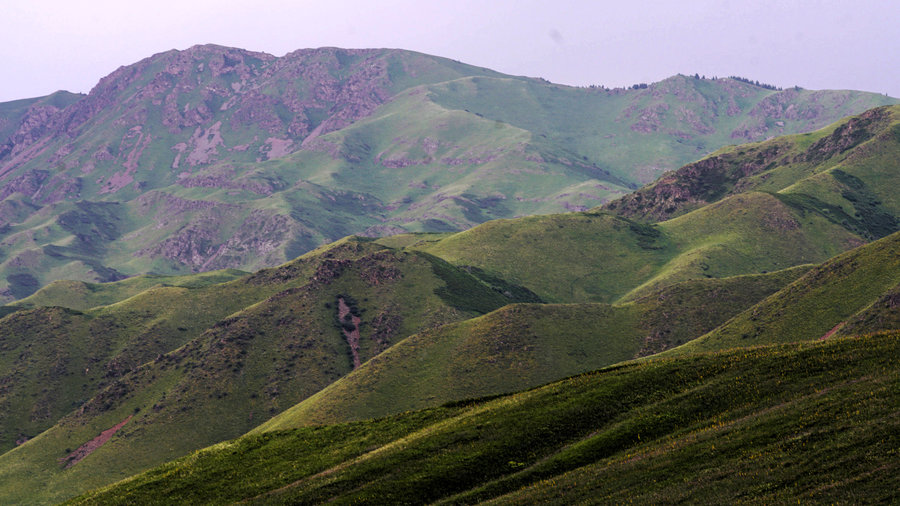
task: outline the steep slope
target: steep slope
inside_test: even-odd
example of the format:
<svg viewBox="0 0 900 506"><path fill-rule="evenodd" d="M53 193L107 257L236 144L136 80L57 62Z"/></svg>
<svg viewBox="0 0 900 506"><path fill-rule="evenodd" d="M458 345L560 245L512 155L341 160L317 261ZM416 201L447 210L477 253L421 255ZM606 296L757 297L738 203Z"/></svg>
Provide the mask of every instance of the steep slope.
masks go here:
<svg viewBox="0 0 900 506"><path fill-rule="evenodd" d="M163 53L122 68L102 80L90 94L65 108L47 109L43 100L31 106L19 129L29 130L9 137L10 147L0 161L4 206L22 208L3 231L4 258L0 258L8 285L7 298L20 298L53 279L108 281L121 277L117 270L133 275L148 272L179 273L230 267L254 269L278 264L323 243L348 234L349 230L327 230L325 238L306 229L271 203L251 203L261 197L269 196L285 182L254 173L238 174L223 167L227 175L194 174L198 169L216 162L257 162L299 149L303 141L340 128L367 115L395 93L410 86L489 71L415 53L384 50L302 50L277 59L269 55L215 46L198 46L188 50ZM220 199L194 188L208 188L244 194L243 198ZM175 192L146 193L176 184Z"/></svg>
<svg viewBox="0 0 900 506"><path fill-rule="evenodd" d="M664 171L674 169L724 145L745 143L824 127L841 117L859 113L871 107L897 103L888 97L877 98L850 92L814 91L798 89L775 90L734 79L704 79L677 75L659 82L629 90L600 88L578 89L535 81L507 81L495 78L475 77L431 86L437 103L456 109L465 109L530 131L563 153L582 156L628 181L643 183L651 182ZM529 112L539 109L544 114L534 115Z"/></svg>
<svg viewBox="0 0 900 506"><path fill-rule="evenodd" d="M61 357L65 369L52 378L44 377L56 371L22 362L19 348L31 349L35 334L50 325L14 327L24 331L3 336L4 357L21 367L8 377L8 401L16 408L48 380L72 387L58 388L56 411L43 421L47 430L0 456L0 497L48 501L112 481L119 475L133 473L203 446L240 435L271 416L309 396L408 335L449 322L465 319L515 301L471 276L430 255L393 251L375 243L351 238L306 254L293 262L232 281L203 288L208 296L178 298L172 294L192 291L182 287L154 287L124 301L75 314L81 327L56 320L51 333L57 339L40 341L54 353L34 353L37 357ZM0 328L14 330L10 322L73 311L60 308L36 308L7 315ZM4 428L5 434L16 434L30 412L18 408ZM147 330L142 334L123 326L130 319L140 318ZM97 321L107 322L116 332L97 331ZM96 365L80 369L91 358ZM74 389L78 398L62 395ZM86 348L98 356L80 354Z"/></svg>
<svg viewBox="0 0 900 506"><path fill-rule="evenodd" d="M61 307L38 307L18 311L0 320L0 381L4 385L0 396L0 450L5 451L51 427L62 417L132 370L188 342L221 319L290 285L254 286L239 283L205 283L206 276L184 286L165 286L156 284L115 305L98 307L83 312Z"/></svg>
<svg viewBox="0 0 900 506"><path fill-rule="evenodd" d="M251 435L204 450L77 499L74 504L114 504L157 501L282 503L363 502L394 503L470 503L491 500L504 503L664 501L711 502L891 502L897 500L898 466L894 453L900 432L896 415L900 376L895 364L900 338L896 332L857 339L843 339L808 345L772 346L624 365L576 377L499 399L475 401L370 421Z"/></svg>
<svg viewBox="0 0 900 506"><path fill-rule="evenodd" d="M805 267L771 274L681 283L630 303L613 306L605 304L520 304L510 305L480 317L414 335L367 362L357 370L260 426L255 431L267 431L385 416L412 409L419 409L453 401L520 390L629 359L649 355L693 339L785 285L804 272Z"/></svg>
<svg viewBox="0 0 900 506"><path fill-rule="evenodd" d="M158 54L108 75L85 98L64 94L0 106L0 132L10 132L0 158L0 294L6 301L22 298L58 278L100 283L144 273L175 274L230 268L250 271L282 263L308 250L350 234L384 235L397 232L462 230L491 219L591 208L630 191L659 174L728 143L817 128L840 117L895 100L878 95L855 92L773 90L732 79L709 80L679 76L639 89L570 88L535 79L514 77L436 57L401 50L324 48L297 51L279 58L267 54L209 45Z"/></svg>
<svg viewBox="0 0 900 506"><path fill-rule="evenodd" d="M17 151L21 149L47 133L48 120L65 108L80 100L84 96L64 91L59 91L48 96L0 103L0 137L4 142L0 147L0 161L17 155Z"/></svg>

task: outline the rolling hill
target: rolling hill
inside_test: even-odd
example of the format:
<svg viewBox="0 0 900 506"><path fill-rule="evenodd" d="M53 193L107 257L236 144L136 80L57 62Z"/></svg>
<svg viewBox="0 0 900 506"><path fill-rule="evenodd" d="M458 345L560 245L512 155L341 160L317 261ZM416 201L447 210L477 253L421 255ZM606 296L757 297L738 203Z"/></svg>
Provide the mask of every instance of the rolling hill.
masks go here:
<svg viewBox="0 0 900 506"><path fill-rule="evenodd" d="M896 292L900 279L900 232L838 256L814 268L792 283L746 310L715 330L670 352L683 353L765 344L828 339L834 336L845 336L896 328Z"/></svg>
<svg viewBox="0 0 900 506"><path fill-rule="evenodd" d="M444 403L520 390L631 359L650 355L691 340L779 289L806 271L806 266L776 273L680 283L634 301L620 305L594 304L513 304L476 318L444 326L411 336L314 395L261 425L255 432L389 416L405 410L420 409Z"/></svg>
<svg viewBox="0 0 900 506"><path fill-rule="evenodd" d="M432 256L389 250L370 241L350 238L309 253L290 263L225 282L205 274L179 280L183 286L158 284L119 302L82 311L53 306L19 310L0 320L0 348L3 362L2 429L4 454L0 458L0 497L47 501L65 498L76 490L108 483L113 477L132 473L209 444L240 435L275 414L309 396L411 334L449 322L466 319L517 300ZM110 430L117 435L102 446L92 443L97 435ZM35 295L35 299L59 288L52 286Z"/></svg>
<svg viewBox="0 0 900 506"><path fill-rule="evenodd" d="M730 148L662 177L657 182L596 210L576 213L489 222L458 234L405 238L404 246L429 252L452 263L511 280L552 302L627 301L651 290L683 280L773 271L807 263L818 263L867 242L900 230L900 205L894 190L898 182L900 151L900 109L893 107L877 108L815 132Z"/></svg>
<svg viewBox="0 0 900 506"><path fill-rule="evenodd" d="M500 398L475 400L368 421L254 434L201 451L74 500L72 504L128 504L167 501L198 503L246 501L253 504L338 502L397 503L570 503L574 501L709 502L891 502L897 500L898 390L898 333L797 345L775 345L621 365Z"/></svg>
<svg viewBox="0 0 900 506"><path fill-rule="evenodd" d="M9 139L0 152L0 274L9 304L0 308L0 503L50 503L71 499L96 503L187 502L568 502L594 499L872 502L896 500L895 474L900 205L896 192L900 155L900 106L881 106L810 132L841 115L893 100L854 92L775 90L738 80L679 76L635 89L571 88L399 50L304 50L279 58L215 45L155 56L116 71L85 97L65 93L0 105L0 132ZM682 163L689 163L628 196L640 183Z"/></svg>

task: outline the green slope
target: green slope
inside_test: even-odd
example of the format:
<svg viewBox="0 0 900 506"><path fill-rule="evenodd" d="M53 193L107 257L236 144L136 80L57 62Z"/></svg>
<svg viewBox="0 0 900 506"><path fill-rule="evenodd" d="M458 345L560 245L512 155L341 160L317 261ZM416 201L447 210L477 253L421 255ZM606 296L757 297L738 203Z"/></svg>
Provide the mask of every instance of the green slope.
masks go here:
<svg viewBox="0 0 900 506"><path fill-rule="evenodd" d="M731 196L687 214L656 225L662 236L670 240L677 252L666 264L659 267L650 279L632 289L623 299L633 298L651 289L685 279L715 278L747 273L774 271L796 265L821 262L862 243L862 238L818 214L805 215L770 194L758 192L749 192Z"/></svg>
<svg viewBox="0 0 900 506"><path fill-rule="evenodd" d="M203 288L154 287L121 302L79 313L80 321L106 321L116 332L66 336L70 327L53 321L56 339L67 341L47 354L79 369L64 369L51 381L76 385L77 398L66 398L60 388L58 410L44 420L46 431L0 456L0 497L15 501L51 502L147 468L206 445L237 436L319 390L408 335L449 322L465 319L515 301L469 274L429 255L391 250L367 240L349 238L304 255L293 262L232 281ZM31 392L44 386L44 367L24 362L11 375L10 398L27 400ZM39 308L10 314L6 320L66 311L60 308ZM15 435L29 411L18 409L3 433ZM17 346L30 348L30 340L38 336L30 331L4 337L5 342L20 341ZM98 350L98 343L106 343L95 366L81 370L80 363L93 360L81 349ZM113 438L94 449L89 442L112 427L120 427ZM129 318L142 322L146 328L142 334L122 324ZM175 297L193 290L206 292L207 297ZM18 347L2 357L17 363ZM70 338L78 347L67 347Z"/></svg>
<svg viewBox="0 0 900 506"><path fill-rule="evenodd" d="M817 214L806 215L769 194L753 192L733 196L680 217L658 224L643 224L602 211L493 221L455 235L414 243L408 248L426 251L457 265L473 267L525 286L546 300L556 302L604 302L627 301L680 281L774 271L797 265L820 262L864 242L859 236Z"/></svg>
<svg viewBox="0 0 900 506"><path fill-rule="evenodd" d="M238 281L229 283L211 282L225 273L170 279L182 286L163 286L156 280L147 288L116 304L80 311L58 307L38 307L20 310L0 320L0 379L4 386L0 399L0 447L4 452L15 446L13 441L24 441L53 426L62 417L143 364L192 340L218 321L291 285L254 286ZM78 297L85 285L61 283L50 287L32 302L60 303L63 299L74 302L73 306L94 305L90 302L78 303ZM153 278L121 281L110 287L89 284L96 289L82 300L91 301L93 296L117 298Z"/></svg>
<svg viewBox="0 0 900 506"><path fill-rule="evenodd" d="M798 90L775 91L731 79L709 80L677 75L638 90L587 89L553 85L541 81L479 76L429 86L435 102L449 108L462 109L530 131L559 151L584 157L627 181L642 183L650 182L662 172L690 162L720 146L813 130L826 126L831 121L875 106L897 103L888 97L860 96L853 93ZM824 119L823 114L833 115L830 121Z"/></svg>
<svg viewBox="0 0 900 506"><path fill-rule="evenodd" d="M772 271L807 263L819 263L840 253L900 229L900 203L894 190L900 183L897 161L900 157L900 107L876 108L813 133L779 138L756 144L733 147L683 168L601 210L585 213L491 222L454 235L407 242L407 248L426 250L455 264L474 267L526 286L548 301L567 302L631 300L657 288L683 280ZM622 218L602 216L611 210ZM644 224L636 220L652 220L655 224Z"/></svg>
<svg viewBox="0 0 900 506"><path fill-rule="evenodd" d="M142 275L115 282L103 283L87 283L79 281L63 280L54 282L28 297L15 302L7 306L11 310L17 308L31 308L45 306L58 306L78 310L86 310L94 307L109 305L127 299L153 287L164 287L169 286L195 288L226 282L248 274L242 271L231 269L179 276Z"/></svg>
<svg viewBox="0 0 900 506"><path fill-rule="evenodd" d="M862 114L845 119L816 132L781 137L763 142L725 148L704 159L667 174L655 182L632 194L610 203L604 207L634 219L661 221L684 213L733 194L754 190L775 193L787 203L807 213L817 213L867 238L878 238L897 229L896 217L900 209L900 202L892 189L897 183L897 160L900 153L900 106L875 108Z"/></svg>
<svg viewBox="0 0 900 506"><path fill-rule="evenodd" d="M671 241L654 227L646 226L606 213L591 213L587 212L492 221L471 229L439 240L411 247L426 251L457 265L472 266L527 287L546 300L554 302L580 302L584 301L613 302L649 278L676 253Z"/></svg>
<svg viewBox="0 0 900 506"><path fill-rule="evenodd" d="M260 426L256 432L384 416L407 410L424 408L451 401L515 391L626 360L655 353L690 340L717 326L741 310L777 290L807 270L800 268L771 274L680 283L630 303L612 306L605 304L522 304L510 305L480 317L411 336L301 403Z"/></svg>
<svg viewBox="0 0 900 506"><path fill-rule="evenodd" d="M900 232L838 256L814 268L791 284L740 314L724 325L707 334L670 352L686 353L760 344L825 339L850 320L852 324L845 332L861 333L894 328L891 301L900 280Z"/></svg>
<svg viewBox="0 0 900 506"><path fill-rule="evenodd" d="M896 332L855 339L842 339L814 344L771 346L623 365L579 376L522 393L363 422L252 435L204 450L78 499L73 504L140 504L160 501L282 503L360 502L381 503L468 503L489 500L519 503L619 501L758 502L891 502L898 499L897 433L898 371L894 364L900 338Z"/></svg>

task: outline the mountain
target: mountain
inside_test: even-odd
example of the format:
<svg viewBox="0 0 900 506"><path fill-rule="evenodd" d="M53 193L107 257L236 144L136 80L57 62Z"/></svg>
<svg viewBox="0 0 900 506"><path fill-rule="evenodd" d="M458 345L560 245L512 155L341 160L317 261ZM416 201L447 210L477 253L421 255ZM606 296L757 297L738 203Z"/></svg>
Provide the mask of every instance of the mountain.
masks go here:
<svg viewBox="0 0 900 506"><path fill-rule="evenodd" d="M841 202L870 202L888 214L890 206L862 198L887 193L897 163L885 156L899 139L891 133L894 108L876 109L860 117L883 117L874 133L844 150L827 150L819 162L771 167L769 180L794 178L780 193L748 186L747 191L725 191L710 202L664 221L649 224L643 215L623 216L619 208L491 221L460 233L404 234L380 239L348 237L275 267L249 274L230 270L182 276L145 275L107 284L56 282L5 308L0 320L0 497L5 501L50 503L104 486L210 445L212 455L230 469L245 465L217 449L245 443L222 443L250 432L251 454L260 440L303 456L283 434L303 434L301 446L328 453L340 469L372 471L374 476L409 455L399 451L413 438L439 434L451 442L480 440L482 429L467 432L486 406L523 406L507 419L527 425L529 420L547 420L541 425L509 426L511 444L520 430L546 437L545 453L467 446L487 459L497 459L498 481L488 488L510 494L526 485L540 488L545 463L583 447L565 434L598 434L603 428L591 422L567 433L558 427L582 423L554 408L543 414L526 397L465 401L477 397L505 394L610 365L608 371L663 370L659 376L634 376L616 402L637 402L606 414L647 437L682 438L682 421L705 424L727 418L742 427L763 422L735 443L734 452L772 450L759 441L775 441L784 430L764 428L784 420L777 414L788 403L801 423L821 410L833 412L841 398L893 381L884 366L893 332L871 341L834 337L894 329L897 233L833 217ZM270 455L253 466L268 479L247 478L257 484L245 489L265 492L301 479L317 485L319 467ZM865 414L853 423L871 428L888 423L879 415L892 400L880 394L859 402ZM471 476L471 453L458 457L463 464L433 462L436 474ZM844 392L821 408L819 392L794 405L793 392L809 392L812 384ZM481 497L485 476L461 479L446 490ZM804 137L807 157L812 147L831 142L843 123ZM751 386L732 400L720 394L746 378L750 385L778 386L761 398ZM699 363L696 381L684 390L666 379ZM838 445L808 456L861 456ZM562 411L597 406L593 397L572 399ZM310 424L357 421L320 429L325 441L302 428ZM607 464L562 468L593 477ZM399 454L384 467L350 464ZM415 493L417 480L394 485L391 493ZM845 431L842 419L829 417L829 430ZM625 460L644 447L622 446ZM342 441L340 450L329 450L332 433ZM665 412L685 414L667 426ZM594 374L572 378L563 390ZM309 502L322 499L314 484ZM872 441L861 438L858 448L872 448ZM731 374L724 383L703 382ZM744 469L727 457L721 464ZM406 409L430 410L399 416Z"/></svg>
<svg viewBox="0 0 900 506"><path fill-rule="evenodd" d="M804 213L818 213L869 239L881 237L898 229L896 221L890 217L900 212L900 201L891 189L897 178L896 161L900 152L900 107L881 107L848 118L819 131L801 135L787 136L760 143L729 147L668 174L651 184L604 206L624 216L645 221L663 221L731 195L755 190L772 193L789 205Z"/></svg>
<svg viewBox="0 0 900 506"><path fill-rule="evenodd" d="M310 502L379 500L390 502L546 501L564 485L566 502L597 497L708 502L710 498L890 502L894 497L894 448L898 273L898 106L878 107L812 132L722 149L606 206L559 214L512 216L554 210L520 193L525 186L546 192L588 181L625 192L637 183L635 172L603 165L588 118L606 106L686 99L685 89L705 90L709 108L744 89L769 105L785 99L784 129L814 121L800 110L840 109L833 93L766 89L738 80L706 80L681 76L634 90L574 89L399 50L310 50L279 58L209 45L164 54L116 72L85 98L64 93L5 105L0 115L30 126L8 149L8 167L1 248L11 302L0 313L0 503L52 503L88 492L95 501L198 501ZM609 125L643 141L642 157L674 133L688 113L659 106L656 115L623 116ZM134 133L125 161L73 146L100 141L109 131ZM371 234L400 225L413 232L375 239L353 235L313 248L327 235L366 226ZM271 127L282 151L237 149ZM746 118L718 112L714 137ZM292 114L265 116L264 90ZM61 141L66 143L54 172L39 166ZM191 166L201 143L211 142L208 158ZM183 150L164 147L180 135L190 136ZM495 188L505 198L486 199L474 189ZM166 105L172 95L213 101L179 103ZM53 200L68 192L70 177L84 194ZM306 253L272 267L259 268L306 248ZM26 120L44 106L46 120ZM848 92L845 106L867 96ZM165 124L152 117L174 111Z"/></svg>
<svg viewBox="0 0 900 506"><path fill-rule="evenodd" d="M668 169L674 169L726 144L819 128L841 117L896 100L879 95L848 91L774 90L733 79L703 79L679 76L638 89L572 88L534 79L510 76L449 60L402 50L348 50L332 48L300 50L281 57L210 45L158 54L109 74L86 97L62 92L47 97L0 104L0 285L5 301L23 298L54 280L109 281L147 273L170 275L229 268L251 271L283 263L318 246L351 234L382 235L406 231L458 231L492 219L590 208L627 193Z"/></svg>

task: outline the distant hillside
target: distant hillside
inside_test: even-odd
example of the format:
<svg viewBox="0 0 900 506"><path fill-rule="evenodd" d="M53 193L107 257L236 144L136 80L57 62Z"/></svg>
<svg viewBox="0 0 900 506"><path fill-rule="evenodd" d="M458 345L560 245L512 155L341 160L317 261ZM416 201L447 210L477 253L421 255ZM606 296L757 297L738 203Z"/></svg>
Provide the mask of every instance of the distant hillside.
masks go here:
<svg viewBox="0 0 900 506"><path fill-rule="evenodd" d="M665 176L633 194L589 212L493 221L453 235L410 237L387 240L412 248L427 251L453 263L504 278L529 288L549 302L610 302L631 300L657 288L687 279L714 278L776 270L805 263L818 263L867 242L900 230L900 200L895 189L900 186L900 108L894 106L874 109L812 133L730 148Z"/></svg>
<svg viewBox="0 0 900 506"><path fill-rule="evenodd" d="M110 75L86 98L65 93L0 105L0 128L15 139L0 160L0 286L10 304L0 307L0 503L53 504L92 490L98 502L449 502L624 501L890 502L896 499L896 355L900 285L900 105L874 108L816 131L725 148L603 208L585 209L631 190L648 172L628 170L654 158L700 157L696 142L797 130L875 97L853 92L779 91L740 80L709 80L679 76L634 90L575 89L397 50L308 50L281 58L211 45L155 56ZM603 142L639 141L641 148L619 161ZM377 238L350 235L321 246L319 242L355 231L406 233Z"/></svg>
<svg viewBox="0 0 900 506"><path fill-rule="evenodd" d="M839 122L817 132L781 137L769 141L726 148L704 159L667 174L654 183L604 206L630 218L648 221L663 221L731 195L749 191L764 191L774 193L786 203L804 213L820 214L870 239L879 238L898 229L896 217L900 210L900 199L892 189L900 176L897 160L900 156L900 106L877 108Z"/></svg>
<svg viewBox="0 0 900 506"><path fill-rule="evenodd" d="M896 245L900 231L818 265L730 278L725 273L799 261L845 243L847 230L824 218L805 222L797 234L784 230L779 200L769 193L751 192L732 196L658 225L641 224L603 211L503 221L452 236L402 236L379 240L349 238L316 250L282 266L248 275L230 271L172 278L148 276L109 284L55 283L18 303L0 323L0 365L3 369L0 426L6 453L0 454L0 497L9 502L54 502L246 432L289 429L313 423L363 419L453 402L447 409L465 408L464 398L502 394L610 364L661 352L678 355L742 348L700 372L703 378L724 370L745 381L734 361L768 354L759 344L804 341L807 353L818 340L896 328L892 309L898 284ZM623 286L608 284L615 269L599 270L598 286L613 286L622 295L615 304L539 304L546 286L536 292L487 268L451 264L425 251L456 237L472 236L520 261L518 271L528 281L535 272L534 258L554 267L593 250L593 258L625 259L641 251L664 256L646 281L622 277ZM759 366L773 376L748 381L777 383L779 396L798 391L817 359L792 376L784 363ZM756 409L769 416L764 399L740 398L729 412ZM678 394L661 410L693 412L691 397ZM351 430L371 447L379 426L366 423ZM431 412L410 418L409 430L434 420ZM867 414L883 405L868 397L861 404ZM757 443L742 440L736 447L741 452ZM504 453L503 462L530 462ZM794 366L805 361L792 354L786 362ZM717 407L702 395L697 405ZM534 421L538 411L517 417ZM847 374L863 375L866 364ZM836 361L834 347L823 356ZM255 465L265 470L279 460ZM848 460L860 453L840 451ZM554 428L545 437L562 437ZM395 493L416 491L403 485ZM67 304L80 310L43 304ZM692 355L687 361L712 359Z"/></svg>
<svg viewBox="0 0 900 506"><path fill-rule="evenodd" d="M727 144L816 129L849 114L896 101L880 95L849 91L775 90L738 80L676 76L640 89L571 88L536 79L515 77L441 58L402 50L321 48L297 51L281 57L209 45L162 53L121 68L101 80L87 97L64 93L0 105L0 298L21 299L54 280L109 281L146 273L170 275L229 268L250 271L283 263L320 245L351 234L382 235L408 231L455 232L492 219L589 209L627 193L664 171L677 168Z"/></svg>
<svg viewBox="0 0 900 506"><path fill-rule="evenodd" d="M717 278L779 270L796 265L820 262L864 242L858 235L819 215L805 217L769 193L752 192L734 196L670 221L652 225L640 223L602 211L492 221L461 233L433 238L426 235L407 247L423 250L484 275L501 277L528 288L549 302L624 302L677 282L692 279Z"/></svg>

